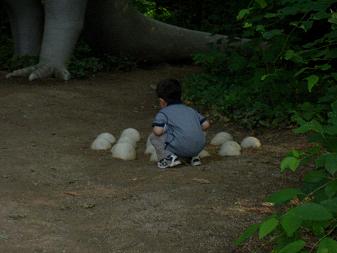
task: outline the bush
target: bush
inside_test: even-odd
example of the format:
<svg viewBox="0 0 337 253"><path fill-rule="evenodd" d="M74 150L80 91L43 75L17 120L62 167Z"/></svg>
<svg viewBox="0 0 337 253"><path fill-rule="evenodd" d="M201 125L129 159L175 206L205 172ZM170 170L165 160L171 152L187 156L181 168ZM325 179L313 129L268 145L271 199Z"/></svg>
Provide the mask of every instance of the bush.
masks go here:
<svg viewBox="0 0 337 253"><path fill-rule="evenodd" d="M261 223L250 225L237 241L238 246L256 233L259 239L267 240L272 243L275 253L303 252L336 252L337 248L337 150L337 99L331 106L331 111L328 115L327 123L322 124L315 120L307 121L297 116L299 127L294 132L301 134L306 133L310 133L309 140L314 145L310 148L303 151L291 151L282 161L280 166L282 172L289 170L295 172L300 167L312 168L303 177L303 185L299 188L288 188L275 193L268 197L267 201L272 203L279 208L275 214L264 219Z"/></svg>
<svg viewBox="0 0 337 253"><path fill-rule="evenodd" d="M334 1L288 0L267 2L263 0L258 0L248 8L240 11L236 19L243 21L244 35L253 39L237 50L229 49L223 52L215 49L217 45L213 45L213 52L194 55L195 62L203 67L204 71L185 80L185 98L213 110L226 115L248 127L265 126L277 127L291 123L291 117L292 112L305 107L305 103L318 104L315 111L318 118L323 116L336 94L336 85L337 75L334 71L337 57L337 15L334 11Z"/></svg>

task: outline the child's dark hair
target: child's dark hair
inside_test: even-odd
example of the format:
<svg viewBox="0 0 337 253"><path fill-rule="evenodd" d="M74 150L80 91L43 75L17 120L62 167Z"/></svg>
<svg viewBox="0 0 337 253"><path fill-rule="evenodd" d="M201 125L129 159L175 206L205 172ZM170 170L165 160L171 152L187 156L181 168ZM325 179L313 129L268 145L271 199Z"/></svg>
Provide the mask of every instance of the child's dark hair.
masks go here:
<svg viewBox="0 0 337 253"><path fill-rule="evenodd" d="M178 80L174 79L164 79L157 84L156 91L158 97L163 99L169 104L176 101L180 102L181 100L181 95L182 91L181 90L181 86Z"/></svg>

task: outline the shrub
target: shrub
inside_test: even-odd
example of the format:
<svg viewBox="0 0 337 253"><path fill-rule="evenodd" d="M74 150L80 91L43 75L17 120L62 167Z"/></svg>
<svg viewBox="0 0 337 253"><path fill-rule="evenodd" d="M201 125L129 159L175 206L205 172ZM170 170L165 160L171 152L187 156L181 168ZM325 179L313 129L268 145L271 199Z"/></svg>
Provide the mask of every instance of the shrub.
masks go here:
<svg viewBox="0 0 337 253"><path fill-rule="evenodd" d="M248 127L263 126L270 126L275 127L290 123L292 112L305 107L309 104L314 104L316 116L321 117L326 111L333 99L337 94L336 84L337 74L334 70L337 57L337 17L334 1L288 0L267 2L263 0L258 0L248 8L241 10L236 18L243 23L244 32L242 36L253 38L251 42L236 50L231 49L223 52L216 49L217 45L213 45L213 49L210 53L198 54L194 55L194 61L203 67L204 72L185 79L185 98L198 104L226 115Z"/></svg>

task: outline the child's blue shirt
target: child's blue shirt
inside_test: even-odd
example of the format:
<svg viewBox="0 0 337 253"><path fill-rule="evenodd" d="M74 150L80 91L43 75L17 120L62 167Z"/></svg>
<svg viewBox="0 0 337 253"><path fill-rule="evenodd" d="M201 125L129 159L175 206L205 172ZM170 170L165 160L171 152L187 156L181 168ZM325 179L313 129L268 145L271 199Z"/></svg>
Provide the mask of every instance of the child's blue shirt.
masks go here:
<svg viewBox="0 0 337 253"><path fill-rule="evenodd" d="M206 118L192 108L185 105L181 103L174 103L176 104L171 104L161 109L156 115L152 125L153 127L156 126L165 128L166 138L166 148L171 152L179 156L184 157L192 157L198 155L199 153L204 147L206 143L205 135L201 127L202 123L206 121Z"/></svg>

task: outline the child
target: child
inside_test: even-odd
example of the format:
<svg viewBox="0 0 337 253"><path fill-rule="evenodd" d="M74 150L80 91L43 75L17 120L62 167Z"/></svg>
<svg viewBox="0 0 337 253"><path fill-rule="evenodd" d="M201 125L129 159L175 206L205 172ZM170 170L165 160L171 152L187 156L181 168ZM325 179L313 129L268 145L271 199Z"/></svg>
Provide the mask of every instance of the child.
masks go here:
<svg viewBox="0 0 337 253"><path fill-rule="evenodd" d="M210 125L206 118L200 114L194 109L183 104L181 100L181 85L176 79L166 79L158 83L156 91L161 109L156 115L152 125L153 129L153 133L150 136L150 140L156 151L159 161L157 164L159 168L163 169L181 164L181 162L178 157L187 158L191 159L191 165L196 166L201 164L200 158L198 156L199 152L203 149L206 143L204 131L209 128Z"/></svg>

